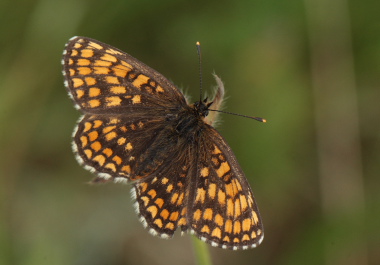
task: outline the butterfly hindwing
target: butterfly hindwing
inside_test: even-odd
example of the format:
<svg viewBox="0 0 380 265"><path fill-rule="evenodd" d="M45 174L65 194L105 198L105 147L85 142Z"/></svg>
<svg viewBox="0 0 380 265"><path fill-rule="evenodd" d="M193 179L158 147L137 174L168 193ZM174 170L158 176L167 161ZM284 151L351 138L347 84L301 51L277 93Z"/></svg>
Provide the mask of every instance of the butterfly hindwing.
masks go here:
<svg viewBox="0 0 380 265"><path fill-rule="evenodd" d="M135 208L139 215L140 219L144 226L149 228L150 233L166 238L171 237L176 229L180 227L182 231L187 231L188 227L188 203L190 182L189 182L192 170L191 162L193 158L190 151L185 149L181 154L178 150L172 150L164 163L156 171L153 175L144 179L140 180L133 184L132 193L133 197L136 201Z"/></svg>
<svg viewBox="0 0 380 265"><path fill-rule="evenodd" d="M91 171L97 173L98 177L95 181L113 180L120 181L136 180L144 177L154 172L159 165L165 160L168 153L160 151L170 147L170 138L161 137L166 134L163 118L146 117L137 115L112 115L86 114L81 119L74 134L74 150L77 154L78 161Z"/></svg>

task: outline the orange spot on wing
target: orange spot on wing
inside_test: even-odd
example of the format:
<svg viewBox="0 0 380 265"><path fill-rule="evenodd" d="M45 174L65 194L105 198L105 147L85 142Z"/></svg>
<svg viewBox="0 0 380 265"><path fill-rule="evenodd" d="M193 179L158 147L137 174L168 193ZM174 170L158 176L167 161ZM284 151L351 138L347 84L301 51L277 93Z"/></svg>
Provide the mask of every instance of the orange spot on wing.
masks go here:
<svg viewBox="0 0 380 265"><path fill-rule="evenodd" d="M84 57L90 57L94 56L94 51L91 49L83 49L81 52L81 56Z"/></svg>
<svg viewBox="0 0 380 265"><path fill-rule="evenodd" d="M131 169L129 165L125 165L127 166L124 166L120 169L123 171L127 173L128 174L132 173L131 172ZM146 184L145 182L144 184Z"/></svg>
<svg viewBox="0 0 380 265"><path fill-rule="evenodd" d="M149 204L150 199L146 196L143 196L140 198L143 202L145 207L146 206Z"/></svg>
<svg viewBox="0 0 380 265"><path fill-rule="evenodd" d="M241 207L239 198L237 198L234 203L235 205L235 210L234 214L235 218L238 218L241 214Z"/></svg>
<svg viewBox="0 0 380 265"><path fill-rule="evenodd" d="M177 199L178 199L179 195L178 193L174 193L171 198L171 202L172 204L176 203Z"/></svg>
<svg viewBox="0 0 380 265"><path fill-rule="evenodd" d="M145 182L141 183L139 185L140 189L141 187L141 192L145 192L148 186L149 185Z"/></svg>
<svg viewBox="0 0 380 265"><path fill-rule="evenodd" d="M109 74L110 70L109 67L93 67L94 71L94 74L100 75L101 74Z"/></svg>
<svg viewBox="0 0 380 265"><path fill-rule="evenodd" d="M116 132L112 131L114 132L111 132L105 135L105 137L107 141L111 141L113 139L117 137L117 136Z"/></svg>
<svg viewBox="0 0 380 265"><path fill-rule="evenodd" d="M150 198L155 198L157 194L157 192L153 189L152 189L147 193L152 197Z"/></svg>
<svg viewBox="0 0 380 265"><path fill-rule="evenodd" d="M91 144L91 148L96 152L98 152L102 147L101 143L97 141Z"/></svg>
<svg viewBox="0 0 380 265"><path fill-rule="evenodd" d="M218 226L222 226L224 224L224 220L222 216L220 214L216 214L215 218L215 222Z"/></svg>
<svg viewBox="0 0 380 265"><path fill-rule="evenodd" d="M202 210L198 209L194 212L193 217L193 219L196 221L200 220L201 216L201 211Z"/></svg>
<svg viewBox="0 0 380 265"><path fill-rule="evenodd" d="M74 78L72 79L73 83L73 87L76 88L82 86L84 83L82 79L78 78Z"/></svg>
<svg viewBox="0 0 380 265"><path fill-rule="evenodd" d="M121 105L121 101L122 101L120 97L116 96L111 96L113 97L108 97L106 98L107 106L110 107L115 106L119 106Z"/></svg>
<svg viewBox="0 0 380 265"><path fill-rule="evenodd" d="M163 209L160 214L161 217L165 220L169 217L169 213L170 214L168 210L164 209Z"/></svg>
<svg viewBox="0 0 380 265"><path fill-rule="evenodd" d="M88 143L88 138L86 136L82 136L81 135L80 140L82 144L82 147L85 147Z"/></svg>
<svg viewBox="0 0 380 265"><path fill-rule="evenodd" d="M197 190L195 202L200 201L202 203L204 203L205 199L205 195L206 193L204 189L202 188L198 188Z"/></svg>
<svg viewBox="0 0 380 265"><path fill-rule="evenodd" d="M155 201L155 202L159 208L163 208L162 207L164 203L164 200L161 198L157 198Z"/></svg>
<svg viewBox="0 0 380 265"><path fill-rule="evenodd" d="M249 218L245 218L247 219L244 219L242 223L242 227L243 231L250 231L251 227L251 219Z"/></svg>
<svg viewBox="0 0 380 265"><path fill-rule="evenodd" d="M174 230L175 227L173 223L171 222L170 222L166 224L165 228L167 229Z"/></svg>
<svg viewBox="0 0 380 265"><path fill-rule="evenodd" d="M88 104L90 108L94 108L100 106L101 102L100 104L100 100L96 99L95 99L88 101Z"/></svg>
<svg viewBox="0 0 380 265"><path fill-rule="evenodd" d="M83 132L87 132L88 131L92 128L92 124L89 122L85 122L85 126L84 124L85 127L83 131Z"/></svg>
<svg viewBox="0 0 380 265"><path fill-rule="evenodd" d="M105 165L105 168L107 168L114 172L116 172L116 168L115 164L111 163L109 163Z"/></svg>
<svg viewBox="0 0 380 265"><path fill-rule="evenodd" d="M119 67L113 67L112 69L115 75L119 76L120 77L125 78L129 72L130 70L128 68L124 67L124 69L121 69L122 66L117 66Z"/></svg>
<svg viewBox="0 0 380 265"><path fill-rule="evenodd" d="M179 196L177 203L177 205L182 205L184 197L184 193L182 192Z"/></svg>
<svg viewBox="0 0 380 265"><path fill-rule="evenodd" d="M127 143L126 147L124 148L129 151L133 149L133 147L131 143Z"/></svg>
<svg viewBox="0 0 380 265"><path fill-rule="evenodd" d="M155 224L160 228L164 227L163 226L162 220L160 219L156 219L154 220L154 224Z"/></svg>
<svg viewBox="0 0 380 265"><path fill-rule="evenodd" d="M218 200L219 204L224 205L226 202L226 196L225 192L224 192L221 190L219 190L218 193Z"/></svg>
<svg viewBox="0 0 380 265"><path fill-rule="evenodd" d="M93 131L89 133L88 136L89 137L91 142L95 141L97 138L98 140L99 134L97 131Z"/></svg>
<svg viewBox="0 0 380 265"><path fill-rule="evenodd" d="M147 211L151 213L153 219L157 214L158 212L158 208L157 207L152 205L153 206L148 207L147 210Z"/></svg>
<svg viewBox="0 0 380 265"><path fill-rule="evenodd" d="M254 223L254 224L258 224L259 221L257 213L254 211L252 212Z"/></svg>
<svg viewBox="0 0 380 265"><path fill-rule="evenodd" d="M250 239L248 235L246 234L244 234L242 238L242 241L249 241Z"/></svg>
<svg viewBox="0 0 380 265"><path fill-rule="evenodd" d="M88 159L91 159L92 155L92 151L89 149L85 149L84 152Z"/></svg>
<svg viewBox="0 0 380 265"><path fill-rule="evenodd" d="M134 104L142 103L141 102L141 96L139 95L135 95L134 97L133 95L132 102Z"/></svg>
<svg viewBox="0 0 380 265"><path fill-rule="evenodd" d="M171 183L170 185L168 185L166 190L169 194L173 189L173 185Z"/></svg>
<svg viewBox="0 0 380 265"><path fill-rule="evenodd" d="M232 222L230 219L226 221L225 224L225 229L224 227L225 232L230 233L232 233Z"/></svg>
<svg viewBox="0 0 380 265"><path fill-rule="evenodd" d="M100 166L104 166L103 165L105 162L106 158L102 155L97 155L97 156L93 158L93 162L94 161L98 162Z"/></svg>
<svg viewBox="0 0 380 265"><path fill-rule="evenodd" d="M206 225L204 225L201 230L201 232L203 232L209 234L210 234L210 228Z"/></svg>
<svg viewBox="0 0 380 265"><path fill-rule="evenodd" d="M104 122L100 120L96 120L92 123L94 123L94 128L96 128L100 127L103 123Z"/></svg>
<svg viewBox="0 0 380 265"><path fill-rule="evenodd" d="M220 154L221 153L220 149L216 146L214 146L214 151L212 153L216 155L216 154Z"/></svg>
<svg viewBox="0 0 380 265"><path fill-rule="evenodd" d="M213 212L211 208L207 208L203 213L203 219L208 220L212 220L213 214Z"/></svg>
<svg viewBox="0 0 380 265"><path fill-rule="evenodd" d="M110 84L120 84L120 83L117 77L111 76L106 76L105 81Z"/></svg>
<svg viewBox="0 0 380 265"><path fill-rule="evenodd" d="M169 179L165 177L163 179L162 177L161 183L165 185L166 184L168 183Z"/></svg>
<svg viewBox="0 0 380 265"><path fill-rule="evenodd" d="M77 65L80 66L85 66L90 65L91 61L90 63L90 60L86 59L78 59L77 61Z"/></svg>
<svg viewBox="0 0 380 265"><path fill-rule="evenodd" d="M104 154L108 157L110 157L113 153L112 149L108 148L105 148L103 151Z"/></svg>
<svg viewBox="0 0 380 265"><path fill-rule="evenodd" d="M99 88L93 87L89 89L89 96L91 97L95 97L100 95L101 94L101 90Z"/></svg>
<svg viewBox="0 0 380 265"><path fill-rule="evenodd" d="M105 67L110 67L112 64L112 62L100 60L96 60L94 63L94 66Z"/></svg>
<svg viewBox="0 0 380 265"><path fill-rule="evenodd" d="M135 87L140 88L141 88L141 86L148 83L149 77L146 76L142 74L140 74L132 83Z"/></svg>
<svg viewBox="0 0 380 265"><path fill-rule="evenodd" d="M103 45L102 47L101 45L91 41L90 43L89 41L89 46L96 49L100 50L103 49Z"/></svg>
<svg viewBox="0 0 380 265"><path fill-rule="evenodd" d="M227 199L227 215L229 216L233 216L234 214L234 204L232 200L233 199Z"/></svg>
<svg viewBox="0 0 380 265"><path fill-rule="evenodd" d="M228 163L229 162L224 162L222 163L221 163L220 167L216 170L217 174L219 177L223 177L225 174L226 173L230 171L230 167Z"/></svg>
<svg viewBox="0 0 380 265"><path fill-rule="evenodd" d="M117 141L118 145L122 145L126 142L126 138L122 137L120 137Z"/></svg>
<svg viewBox="0 0 380 265"><path fill-rule="evenodd" d="M218 228L215 228L212 232L211 236L216 237L220 239L221 239L221 232L220 228L216 227Z"/></svg>
<svg viewBox="0 0 380 265"><path fill-rule="evenodd" d="M116 155L111 159L116 162L116 164L120 165L122 163L122 159L118 156Z"/></svg>
<svg viewBox="0 0 380 265"><path fill-rule="evenodd" d="M101 59L106 61L117 62L117 58L115 56L108 54L104 54L101 58Z"/></svg>
<svg viewBox="0 0 380 265"><path fill-rule="evenodd" d="M241 225L240 221L235 221L233 227L233 233L236 234L240 234L241 230Z"/></svg>
<svg viewBox="0 0 380 265"><path fill-rule="evenodd" d="M179 213L177 210L176 212L172 212L169 218L169 220L174 221L178 220L179 214Z"/></svg>
<svg viewBox="0 0 380 265"><path fill-rule="evenodd" d="M110 92L114 94L122 94L126 93L126 88L122 86L114 86L110 88Z"/></svg>
<svg viewBox="0 0 380 265"><path fill-rule="evenodd" d="M75 74L75 70L70 68L69 71L69 75L72 76Z"/></svg>
<svg viewBox="0 0 380 265"><path fill-rule="evenodd" d="M129 68L129 69L133 69L132 65L131 65L125 61L121 60L121 64Z"/></svg>
<svg viewBox="0 0 380 265"><path fill-rule="evenodd" d="M240 195L239 198L240 198L240 202L242 211L245 211L246 210L248 206L246 198L246 196L242 195Z"/></svg>
<svg viewBox="0 0 380 265"><path fill-rule="evenodd" d="M202 177L207 177L209 174L209 169L206 167L205 167L201 169L200 173Z"/></svg>
<svg viewBox="0 0 380 265"><path fill-rule="evenodd" d="M216 195L216 184L214 183L210 183L212 184L209 184L208 192L208 196L212 199L214 199Z"/></svg>

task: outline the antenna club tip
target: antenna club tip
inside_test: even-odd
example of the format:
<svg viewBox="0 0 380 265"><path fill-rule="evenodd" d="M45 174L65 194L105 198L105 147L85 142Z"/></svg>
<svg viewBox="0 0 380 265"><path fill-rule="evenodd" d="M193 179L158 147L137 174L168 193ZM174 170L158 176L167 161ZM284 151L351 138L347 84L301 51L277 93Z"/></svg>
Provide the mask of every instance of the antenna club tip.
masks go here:
<svg viewBox="0 0 380 265"><path fill-rule="evenodd" d="M262 119L262 122L265 123L268 121L266 119Z"/></svg>
<svg viewBox="0 0 380 265"><path fill-rule="evenodd" d="M198 40L196 43L197 46L200 46L200 42Z"/></svg>

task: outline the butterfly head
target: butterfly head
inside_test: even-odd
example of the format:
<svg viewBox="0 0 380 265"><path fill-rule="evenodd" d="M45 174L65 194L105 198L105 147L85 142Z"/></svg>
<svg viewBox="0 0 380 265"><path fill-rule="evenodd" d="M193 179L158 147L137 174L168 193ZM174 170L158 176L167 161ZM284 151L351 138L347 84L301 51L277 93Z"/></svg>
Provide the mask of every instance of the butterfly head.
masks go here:
<svg viewBox="0 0 380 265"><path fill-rule="evenodd" d="M204 118L205 117L209 114L209 107L214 103L212 102L207 102L208 99L206 98L202 101L198 101L194 103L194 108L200 117Z"/></svg>

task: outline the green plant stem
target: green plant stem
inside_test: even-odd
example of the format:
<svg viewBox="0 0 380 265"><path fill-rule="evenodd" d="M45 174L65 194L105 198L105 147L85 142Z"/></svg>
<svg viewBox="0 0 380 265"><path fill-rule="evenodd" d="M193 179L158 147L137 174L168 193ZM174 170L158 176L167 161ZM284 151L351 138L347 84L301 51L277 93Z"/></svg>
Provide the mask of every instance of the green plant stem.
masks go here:
<svg viewBox="0 0 380 265"><path fill-rule="evenodd" d="M197 264L200 265L212 265L212 263L210 255L207 244L206 244L193 235L192 237L193 245L195 254L196 256Z"/></svg>

